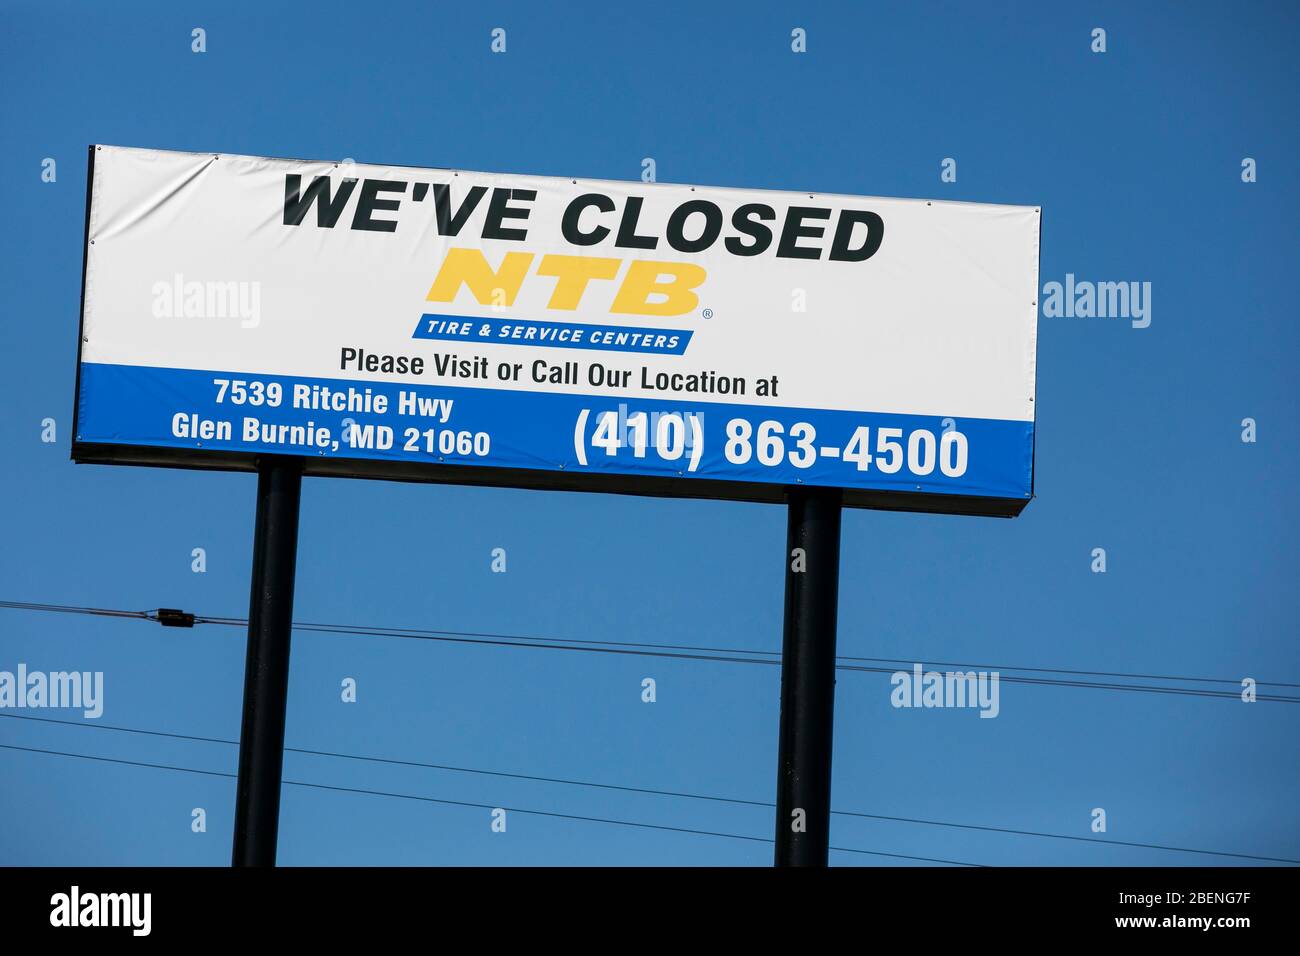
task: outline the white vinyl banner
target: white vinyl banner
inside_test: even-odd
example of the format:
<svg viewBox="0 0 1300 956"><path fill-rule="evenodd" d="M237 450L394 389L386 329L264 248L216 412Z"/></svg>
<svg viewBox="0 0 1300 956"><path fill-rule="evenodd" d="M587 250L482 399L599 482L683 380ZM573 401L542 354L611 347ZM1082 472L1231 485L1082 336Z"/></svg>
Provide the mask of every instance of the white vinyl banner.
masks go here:
<svg viewBox="0 0 1300 956"><path fill-rule="evenodd" d="M1032 493L1039 219L1038 208L346 164L93 146L74 457L206 465L205 455L296 454L311 468L409 476L418 464L445 479L528 485L534 472L565 473L564 487L581 487L583 475L604 476L597 488L675 493L765 499L782 486L802 484L845 488L847 503L879 501L884 493L939 497L913 507L1016 513Z"/></svg>

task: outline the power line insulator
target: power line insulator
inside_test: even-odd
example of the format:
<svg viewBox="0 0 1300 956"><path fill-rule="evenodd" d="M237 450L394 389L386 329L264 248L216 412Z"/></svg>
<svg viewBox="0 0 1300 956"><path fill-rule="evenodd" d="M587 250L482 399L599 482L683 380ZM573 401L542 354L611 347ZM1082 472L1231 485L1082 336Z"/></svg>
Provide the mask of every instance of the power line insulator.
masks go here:
<svg viewBox="0 0 1300 956"><path fill-rule="evenodd" d="M159 608L156 613L156 619L163 627L177 627L192 628L195 623L195 615L178 609L168 608Z"/></svg>

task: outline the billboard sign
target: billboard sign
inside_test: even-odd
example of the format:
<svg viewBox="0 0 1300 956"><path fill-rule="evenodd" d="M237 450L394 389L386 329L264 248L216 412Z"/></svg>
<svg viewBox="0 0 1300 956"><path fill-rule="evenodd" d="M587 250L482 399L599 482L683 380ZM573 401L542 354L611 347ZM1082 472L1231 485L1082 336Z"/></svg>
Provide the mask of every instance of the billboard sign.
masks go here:
<svg viewBox="0 0 1300 956"><path fill-rule="evenodd" d="M846 505L1013 515L1032 497L1039 209L1029 207L466 172L94 146L91 153L73 458L82 461L251 470L260 454L300 455L305 473L775 501L793 484L842 488Z"/></svg>

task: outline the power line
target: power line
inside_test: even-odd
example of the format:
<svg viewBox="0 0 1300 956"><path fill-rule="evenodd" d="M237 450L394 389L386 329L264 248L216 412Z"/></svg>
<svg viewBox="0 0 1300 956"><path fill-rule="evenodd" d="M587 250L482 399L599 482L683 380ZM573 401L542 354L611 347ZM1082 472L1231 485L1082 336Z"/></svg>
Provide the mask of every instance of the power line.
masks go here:
<svg viewBox="0 0 1300 956"><path fill-rule="evenodd" d="M142 611L131 611L90 607L45 604L22 602L0 601L0 607L6 608L47 612L73 613L115 617L148 619L148 612Z"/></svg>
<svg viewBox="0 0 1300 956"><path fill-rule="evenodd" d="M572 641L551 638L472 632L447 631L300 622L292 625L296 631L416 639L450 643L576 651L711 662L780 665L779 652L626 642ZM1242 695L1237 691L1106 682L1038 678L999 674L999 680L1009 683L1165 694L1238 700ZM1153 679L1173 681L1240 684L1236 679L1185 677L998 665L965 664L933 662L932 666L977 670L1000 668L1030 672L1122 677L1128 679ZM34 610L51 610L159 620L160 611L121 611L0 601L0 607ZM194 622L227 626L247 626L244 618L194 615ZM899 668L837 664L837 670L890 674L897 673ZM1260 695L1255 700L1300 704L1300 696ZM911 663L900 658L837 657L841 661L881 661L899 664ZM1256 680L1256 686L1300 687L1297 683ZM718 653L674 653L669 650L722 651ZM740 655L770 655L766 657L741 657Z"/></svg>
<svg viewBox="0 0 1300 956"><path fill-rule="evenodd" d="M507 778L633 793L682 798L774 809L775 803L729 797L577 780L398 759L292 747L285 747L286 752L335 758ZM1266 856L1097 837L1085 837L987 825L978 825L833 809L832 814L841 816L1055 839L1095 844L1101 844L1300 865L1300 859L1278 858ZM109 725L60 720L29 715L0 714L0 716L82 728L95 729L237 746L239 741Z"/></svg>
<svg viewBox="0 0 1300 956"><path fill-rule="evenodd" d="M565 645L565 649L588 650L587 646L641 648L771 656L774 660L742 661L746 663L779 663L780 652L738 648L723 648L643 642L619 642L582 639L565 640L527 635L407 628L295 622L294 629L320 632L423 639L462 639L466 642L523 641ZM1007 670L1092 676L1211 683L1225 683L1240 686L1240 679L1192 677L1006 665L977 664L931 661L931 666L986 670ZM838 655L836 661L853 661L912 664L914 659ZM245 627L248 620L241 618L196 617L197 622ZM1300 688L1300 683L1256 680L1257 685ZM861 669L893 674L898 668ZM1225 692L1229 697L1239 697L1238 692ZM852 669L840 665L839 669Z"/></svg>
<svg viewBox="0 0 1300 956"><path fill-rule="evenodd" d="M566 642L557 639L504 635L479 635L472 632L437 632L415 633L405 629L397 631L381 628L325 624L295 623L292 628L299 631L417 639L456 644L523 647L537 649L579 651L620 655L731 663L780 665L780 658L757 658L703 654L690 654L653 650L636 650L624 647L587 646L588 641ZM998 680L1008 683L1143 692L1239 700L1241 695L1235 691L1024 677L1000 675ZM888 674L898 673L898 667L876 667L863 665L837 664L836 670ZM1273 695L1258 695L1257 700L1300 704L1300 697ZM196 618L199 623L217 623L245 627L247 621L239 619L216 620ZM978 665L948 665L975 669ZM633 645L642 648L656 645Z"/></svg>
<svg viewBox="0 0 1300 956"><path fill-rule="evenodd" d="M1008 676L999 674L1000 682L1033 685L1127 691L1240 700L1242 695L1235 691L1169 687L1145 685ZM889 668L847 665L836 665L837 670L892 674L900 672L895 668ZM1257 695L1256 700L1286 703L1300 703L1300 697L1272 695ZM976 665L968 665L972 670Z"/></svg>
<svg viewBox="0 0 1300 956"><path fill-rule="evenodd" d="M501 809L514 813L580 822L595 823L772 844L775 840L755 836L615 819L518 807L498 807L494 805L367 789L343 787L310 782L284 779L281 783L290 786L432 803L440 805L492 810ZM0 744L0 748L17 751L74 758L127 766L237 779L237 774L233 773L138 761L6 744ZM980 864L854 848L831 846L830 850L957 866L980 866Z"/></svg>
<svg viewBox="0 0 1300 956"><path fill-rule="evenodd" d="M573 820L639 827L675 832L723 837L772 844L774 839L726 833L618 820L546 811L501 807L507 811ZM310 783L302 783L285 780L286 784L352 793L367 794L475 808L498 809L492 805L442 799L355 788L349 788ZM828 849L871 855L958 866L981 866L965 862L844 847L833 846Z"/></svg>
<svg viewBox="0 0 1300 956"><path fill-rule="evenodd" d="M932 666L982 670L1013 670L1031 672L1064 674L1086 676L1115 677L1134 679L1153 679L1157 680L1231 684L1240 687L1241 679L1191 677L1133 673L1096 671L1073 669L1031 667L1015 665L965 664L930 660L926 658ZM844 656L837 656L837 660L889 662L903 664L910 662L905 659ZM1261 685L1300 688L1300 683L1294 683L1271 681L1256 681L1256 685ZM1239 696L1234 692L1233 696Z"/></svg>

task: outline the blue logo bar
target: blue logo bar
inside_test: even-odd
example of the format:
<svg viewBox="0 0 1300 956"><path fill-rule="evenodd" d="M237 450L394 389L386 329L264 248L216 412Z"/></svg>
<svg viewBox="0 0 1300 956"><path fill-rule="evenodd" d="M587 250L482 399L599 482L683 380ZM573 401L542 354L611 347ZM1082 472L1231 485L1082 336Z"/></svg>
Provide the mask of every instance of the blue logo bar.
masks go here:
<svg viewBox="0 0 1300 956"><path fill-rule="evenodd" d="M666 355L684 355L693 333L687 330L681 330L492 317L427 314L421 316L412 338L497 344L510 344Z"/></svg>

